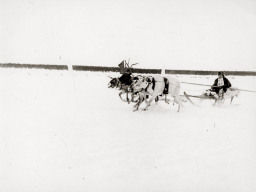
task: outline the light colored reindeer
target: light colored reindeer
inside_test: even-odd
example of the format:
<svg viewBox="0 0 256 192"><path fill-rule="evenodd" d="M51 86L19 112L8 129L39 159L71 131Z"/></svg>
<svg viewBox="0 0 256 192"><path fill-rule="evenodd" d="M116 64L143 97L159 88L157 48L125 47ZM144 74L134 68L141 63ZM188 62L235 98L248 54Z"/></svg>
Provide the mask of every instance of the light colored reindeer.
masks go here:
<svg viewBox="0 0 256 192"><path fill-rule="evenodd" d="M152 96L144 109L145 110L147 110L152 102L154 100L158 97L156 96L162 95L165 87L165 84L164 77L159 75L158 76L152 77L145 77L134 85L134 92L140 92L140 98L138 102L135 106L135 110L134 111L138 110L141 103L145 100L146 100L147 95L151 95ZM167 77L168 81L168 95L173 96L174 100L178 105L178 113L180 110L180 106L181 108L182 104L180 96L180 82L178 79L171 77Z"/></svg>

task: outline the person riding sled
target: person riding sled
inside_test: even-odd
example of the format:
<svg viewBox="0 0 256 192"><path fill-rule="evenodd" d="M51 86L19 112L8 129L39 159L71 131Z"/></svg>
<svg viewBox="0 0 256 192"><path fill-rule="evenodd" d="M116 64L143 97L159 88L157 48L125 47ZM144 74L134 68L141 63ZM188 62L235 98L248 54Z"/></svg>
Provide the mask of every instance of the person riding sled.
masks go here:
<svg viewBox="0 0 256 192"><path fill-rule="evenodd" d="M225 77L224 72L220 72L222 71L218 72L218 77L219 78L215 79L214 83L211 87L210 92L208 95L210 95L211 94L219 99L222 99L223 98L223 94L227 91L227 89L231 87L231 84L229 80ZM216 94L212 94L213 93L211 92L215 93Z"/></svg>

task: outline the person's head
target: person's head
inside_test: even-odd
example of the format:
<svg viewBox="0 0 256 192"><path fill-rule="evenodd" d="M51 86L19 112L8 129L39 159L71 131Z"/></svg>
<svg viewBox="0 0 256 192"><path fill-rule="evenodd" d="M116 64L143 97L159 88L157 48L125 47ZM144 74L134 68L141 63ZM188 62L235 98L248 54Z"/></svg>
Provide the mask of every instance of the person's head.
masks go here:
<svg viewBox="0 0 256 192"><path fill-rule="evenodd" d="M218 77L219 79L224 77L224 73L221 71L218 72Z"/></svg>

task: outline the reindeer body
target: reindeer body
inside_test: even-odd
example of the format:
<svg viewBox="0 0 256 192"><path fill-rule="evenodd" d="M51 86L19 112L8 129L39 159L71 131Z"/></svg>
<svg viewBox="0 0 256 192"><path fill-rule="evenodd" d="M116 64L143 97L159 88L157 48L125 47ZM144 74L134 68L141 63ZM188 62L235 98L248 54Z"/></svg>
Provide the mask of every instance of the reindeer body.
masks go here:
<svg viewBox="0 0 256 192"><path fill-rule="evenodd" d="M158 97L156 96L162 95L164 91L165 86L164 77L159 75L154 77L145 78L141 81L140 81L134 86L135 92L138 91L140 91L140 99L137 105L135 110L138 110L140 104L145 100L147 95L151 95L152 96L144 109L145 110L147 110L152 102L154 100ZM181 100L180 97L180 81L177 79L172 77L168 77L169 84L168 87L169 90L168 95L172 96L173 97L175 102L178 103L178 111L180 110L180 106L182 106ZM151 83L153 82L153 78L155 83L156 84Z"/></svg>

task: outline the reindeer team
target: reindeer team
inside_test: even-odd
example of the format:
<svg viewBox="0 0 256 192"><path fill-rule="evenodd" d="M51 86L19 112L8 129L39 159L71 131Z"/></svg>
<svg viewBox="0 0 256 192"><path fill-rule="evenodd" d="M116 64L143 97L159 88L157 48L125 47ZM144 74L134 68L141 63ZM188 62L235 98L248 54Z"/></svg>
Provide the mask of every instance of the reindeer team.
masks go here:
<svg viewBox="0 0 256 192"><path fill-rule="evenodd" d="M109 88L118 88L120 91L119 96L123 101L127 101L128 103L133 102L137 102L134 106L134 111L138 111L140 106L145 100L147 106L142 110L148 110L151 104L155 99L156 103L159 99L159 97L164 97L165 102L169 104L169 99L168 101L167 96L171 96L173 99L173 103L178 104L178 113L182 105L182 100L180 94L181 86L181 82L176 78L168 76L169 77L165 77L161 75L151 76L146 76L138 75L136 76L131 73L131 67L126 63L124 63L128 66L129 72L125 72L118 78L114 78L110 77L111 79L108 85ZM230 97L232 103L233 98L239 94L238 89L230 88L227 93L223 97L221 102ZM123 99L121 95L126 94L126 100ZM218 100L218 98L215 98L215 104ZM129 98L129 93L131 96L131 101ZM206 94L203 94L200 98ZM137 98L135 101L135 97Z"/></svg>
<svg viewBox="0 0 256 192"><path fill-rule="evenodd" d="M180 96L180 82L178 79L171 77L165 78L162 76L158 75L154 77L150 76L140 76L142 75L134 76L129 73L125 73L119 78L112 78L108 86L112 88L116 87L120 89L122 91L118 94L123 101L122 94L126 94L126 101L130 104L130 100L127 94L131 94L131 101L137 102L136 103L134 107L134 111L140 110L139 109L139 107L144 100L147 103L145 108L142 110L147 110L153 101L155 100L157 101L159 96L165 96L165 102L168 103L167 96L168 95L172 96L174 98L174 102L178 104L178 111L180 110L180 106L182 106L182 104ZM138 99L134 101L134 96L137 95ZM149 100L147 99L150 98Z"/></svg>

